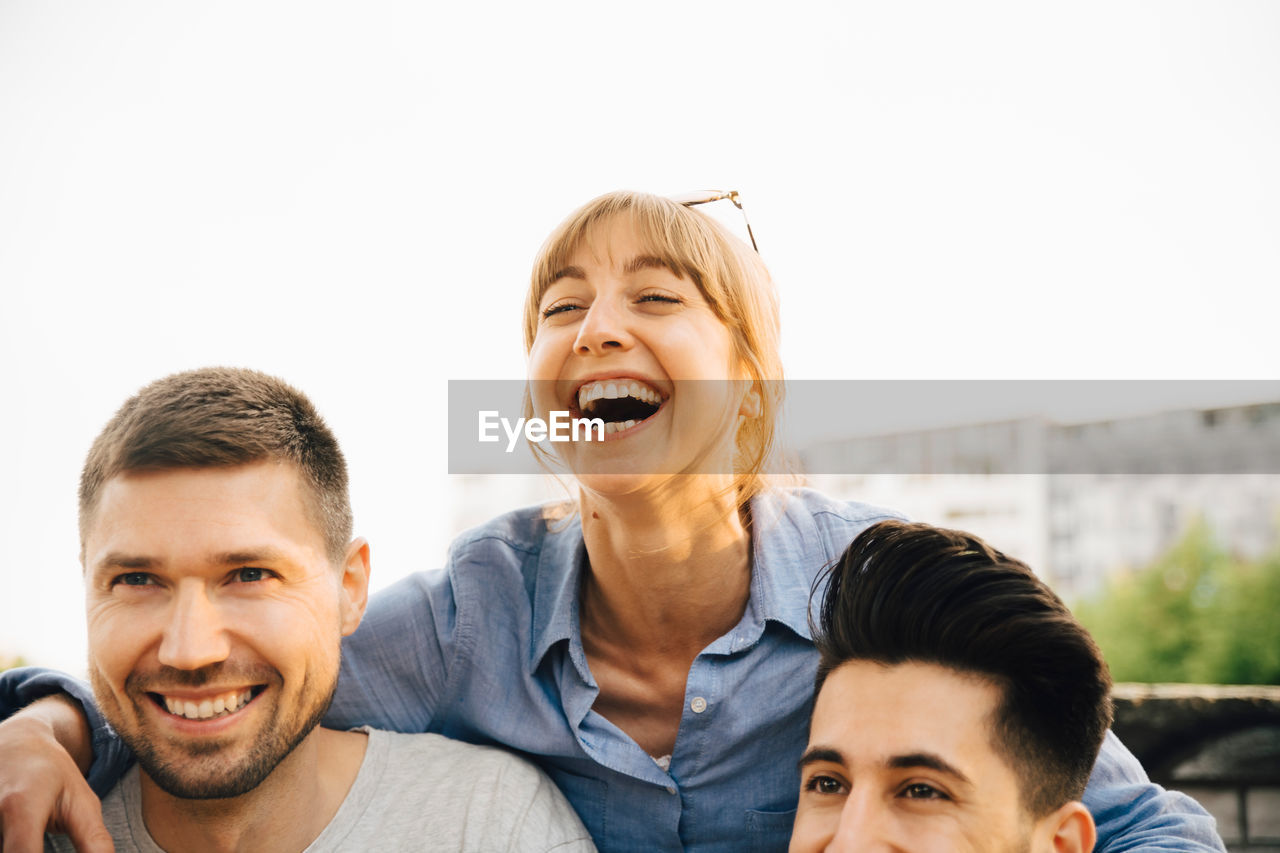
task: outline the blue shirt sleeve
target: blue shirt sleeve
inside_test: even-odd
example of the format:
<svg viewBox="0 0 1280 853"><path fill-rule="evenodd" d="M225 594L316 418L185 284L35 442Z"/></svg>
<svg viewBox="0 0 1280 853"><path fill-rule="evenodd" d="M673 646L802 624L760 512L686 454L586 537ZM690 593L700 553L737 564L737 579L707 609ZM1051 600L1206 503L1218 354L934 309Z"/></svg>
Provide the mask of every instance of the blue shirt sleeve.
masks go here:
<svg viewBox="0 0 1280 853"><path fill-rule="evenodd" d="M1093 816L1098 830L1095 853L1120 853L1124 851L1225 851L1224 845L1217 832L1214 819L1192 799L1178 792L1168 791L1150 781L1138 761L1112 732L1108 731L1087 787L1083 800Z"/></svg>
<svg viewBox="0 0 1280 853"><path fill-rule="evenodd" d="M89 723L94 760L88 776L88 783L100 798L111 790L132 764L133 754L110 727L98 709L88 684L58 671L33 667L23 667L0 673L0 720L7 719L23 707L45 696L63 692L80 704Z"/></svg>
<svg viewBox="0 0 1280 853"><path fill-rule="evenodd" d="M437 708L443 700L450 659L454 648L456 612L451 582L444 571L417 573L373 595L359 629L343 641L341 668L337 691L323 724L332 728L345 729L362 725L408 733L428 732Z"/></svg>

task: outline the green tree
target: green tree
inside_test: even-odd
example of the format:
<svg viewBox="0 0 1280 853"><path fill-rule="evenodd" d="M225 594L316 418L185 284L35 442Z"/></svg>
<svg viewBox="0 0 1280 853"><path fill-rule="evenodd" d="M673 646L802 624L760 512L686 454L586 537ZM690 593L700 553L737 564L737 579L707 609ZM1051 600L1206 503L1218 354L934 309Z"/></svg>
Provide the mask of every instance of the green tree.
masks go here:
<svg viewBox="0 0 1280 853"><path fill-rule="evenodd" d="M1112 579L1101 597L1076 607L1077 614L1099 642L1116 681L1280 684L1280 550L1257 562L1237 559L1215 542L1207 527L1201 523L1192 526L1179 542L1147 568Z"/></svg>
<svg viewBox="0 0 1280 853"><path fill-rule="evenodd" d="M14 657L9 657L4 655L0 655L0 672L13 668L21 667L27 665L24 659L20 656Z"/></svg>

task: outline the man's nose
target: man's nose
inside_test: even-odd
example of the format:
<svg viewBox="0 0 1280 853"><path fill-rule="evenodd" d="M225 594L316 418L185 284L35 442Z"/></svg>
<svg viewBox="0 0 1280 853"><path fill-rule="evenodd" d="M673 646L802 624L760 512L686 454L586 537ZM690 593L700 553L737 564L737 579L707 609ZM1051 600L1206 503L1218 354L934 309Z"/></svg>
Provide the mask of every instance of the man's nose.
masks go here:
<svg viewBox="0 0 1280 853"><path fill-rule="evenodd" d="M892 821L882 797L870 790L859 791L855 789L847 798L842 809L836 831L831 840L824 849L825 853L905 853L905 849L892 839Z"/></svg>
<svg viewBox="0 0 1280 853"><path fill-rule="evenodd" d="M191 583L178 586L173 597L158 655L160 663L178 669L193 670L226 660L230 652L230 645L223 619L215 602L211 601L203 584Z"/></svg>
<svg viewBox="0 0 1280 853"><path fill-rule="evenodd" d="M633 342L632 334L628 326L625 308L609 298L600 297L594 300L586 312L574 343L574 352L580 355L603 355L610 351L629 349Z"/></svg>

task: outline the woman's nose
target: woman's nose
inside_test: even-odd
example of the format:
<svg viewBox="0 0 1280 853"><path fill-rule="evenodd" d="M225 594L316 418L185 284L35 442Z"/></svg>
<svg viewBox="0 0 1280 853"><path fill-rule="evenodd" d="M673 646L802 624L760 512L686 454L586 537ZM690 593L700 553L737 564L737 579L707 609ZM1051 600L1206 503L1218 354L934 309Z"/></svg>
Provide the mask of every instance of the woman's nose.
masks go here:
<svg viewBox="0 0 1280 853"><path fill-rule="evenodd" d="M596 299L587 310L574 343L574 352L580 355L603 355L612 350L625 350L631 347L633 339L626 320L625 311L611 300L605 299Z"/></svg>

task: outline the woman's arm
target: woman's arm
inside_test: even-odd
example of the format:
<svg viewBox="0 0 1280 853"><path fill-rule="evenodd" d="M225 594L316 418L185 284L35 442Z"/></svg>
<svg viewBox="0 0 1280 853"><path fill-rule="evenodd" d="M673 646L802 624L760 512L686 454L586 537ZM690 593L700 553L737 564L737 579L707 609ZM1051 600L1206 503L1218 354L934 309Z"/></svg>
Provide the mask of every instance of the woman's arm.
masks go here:
<svg viewBox="0 0 1280 853"><path fill-rule="evenodd" d="M1083 799L1094 818L1099 833L1095 853L1117 853L1134 850L1224 851L1223 843L1216 831L1214 819L1192 799L1180 793L1166 790L1150 781L1138 761L1112 732L1108 732Z"/></svg>
<svg viewBox="0 0 1280 853"><path fill-rule="evenodd" d="M363 725L408 733L427 732L443 694L455 639L456 611L451 583L445 570L413 574L373 596L359 629L343 641L341 670L336 694L324 722L327 727L342 729Z"/></svg>
<svg viewBox="0 0 1280 853"><path fill-rule="evenodd" d="M83 777L92 757L91 742L102 739L107 762L95 764L95 780L99 793L109 789L129 765L128 754L116 740L114 747L106 741L113 737L94 706L87 685L54 671L25 668L0 674L0 770L0 836L4 837L5 851L40 853L46 829L65 832L81 852L106 853L114 848L102 820L99 801Z"/></svg>

